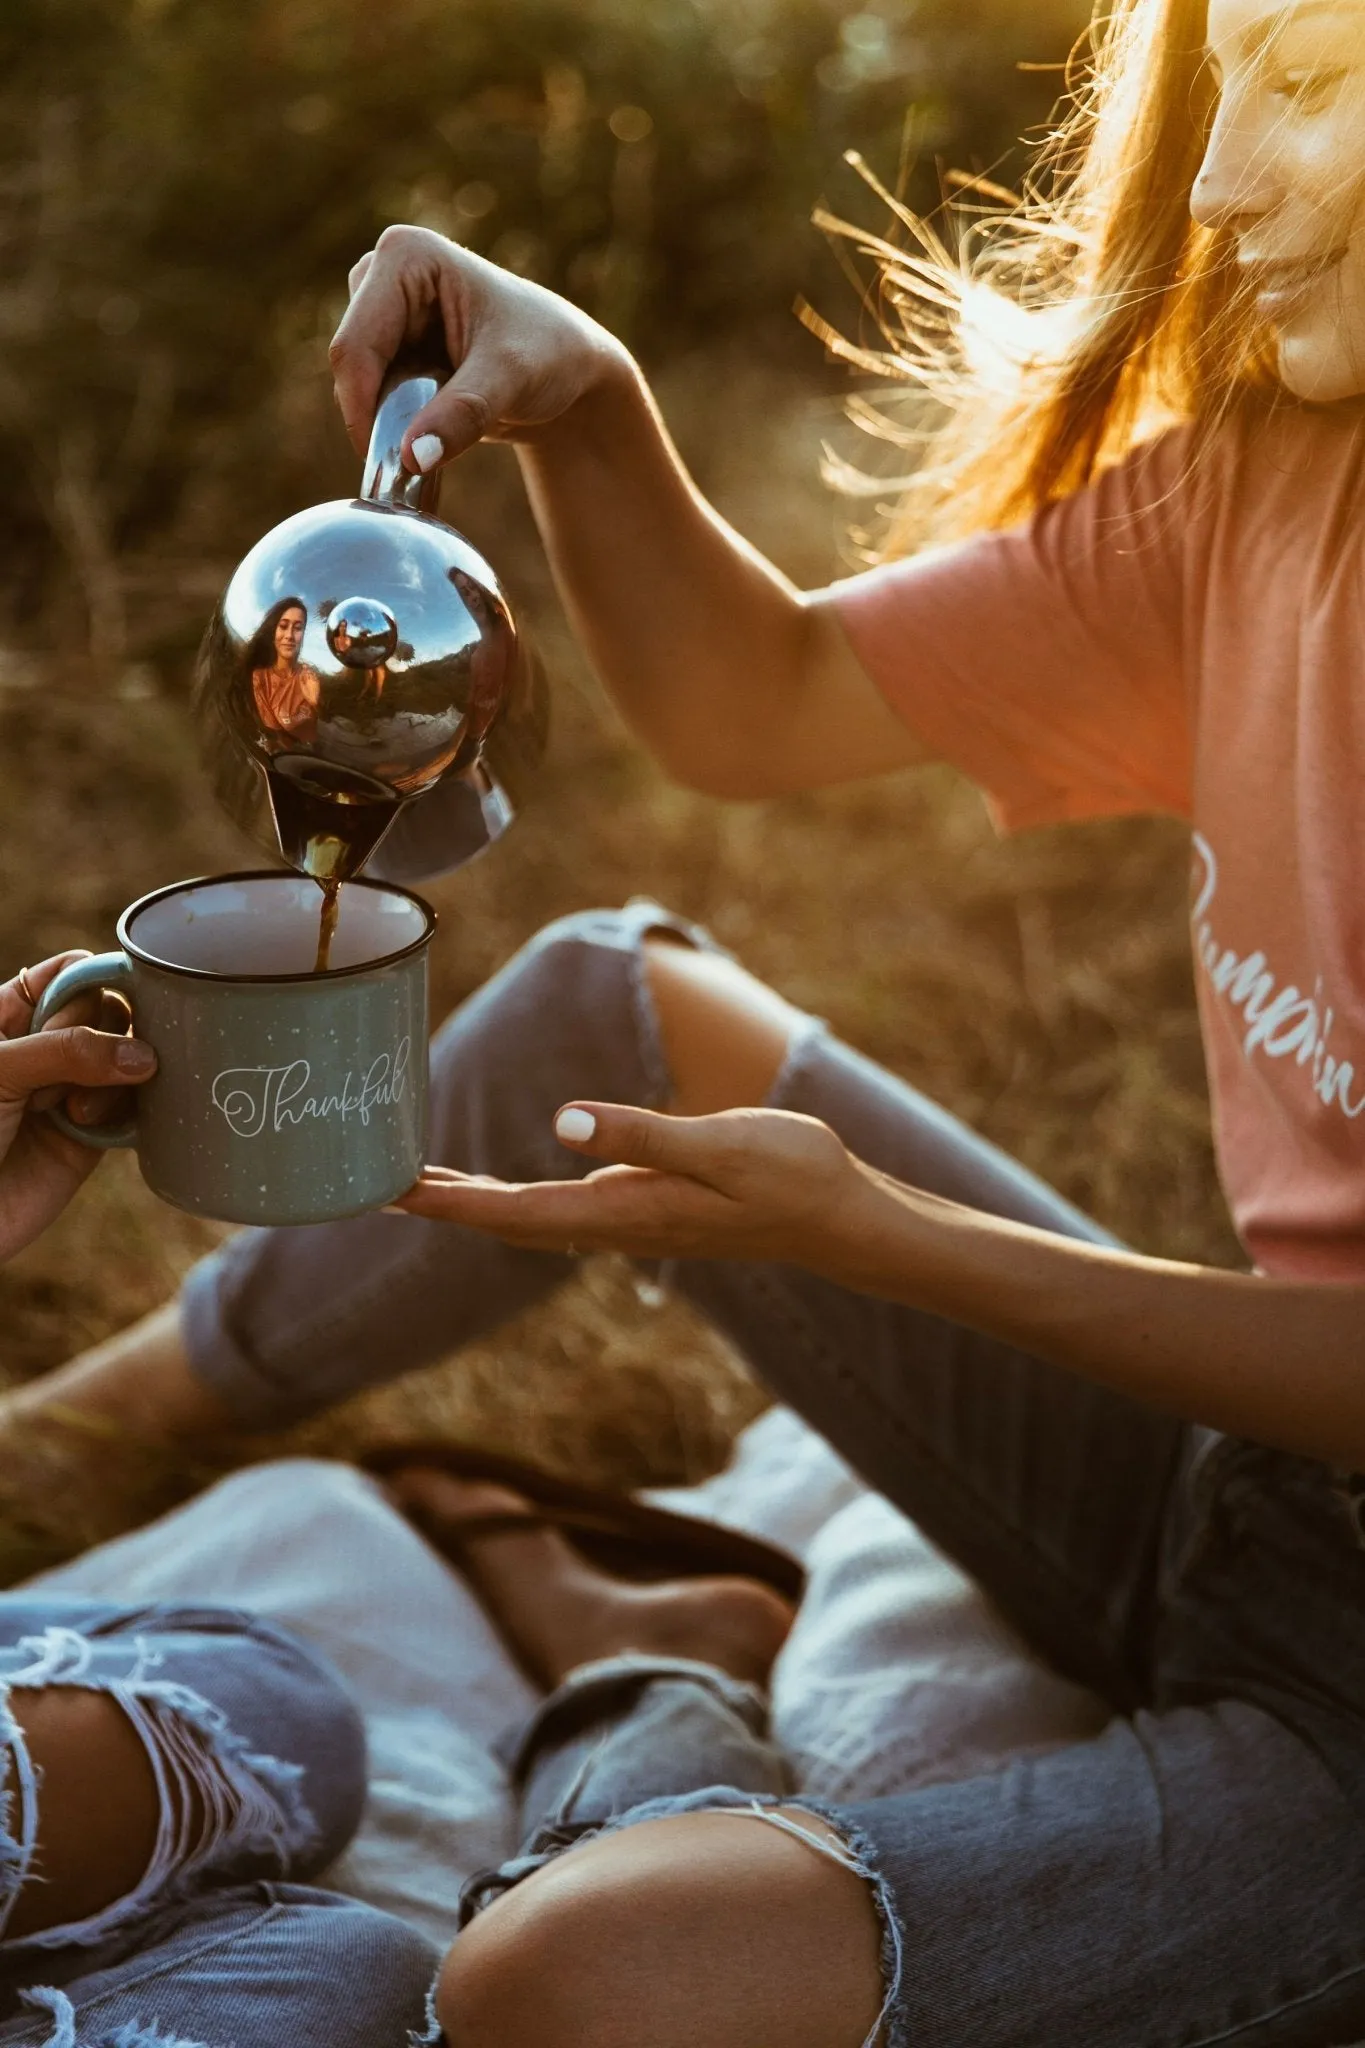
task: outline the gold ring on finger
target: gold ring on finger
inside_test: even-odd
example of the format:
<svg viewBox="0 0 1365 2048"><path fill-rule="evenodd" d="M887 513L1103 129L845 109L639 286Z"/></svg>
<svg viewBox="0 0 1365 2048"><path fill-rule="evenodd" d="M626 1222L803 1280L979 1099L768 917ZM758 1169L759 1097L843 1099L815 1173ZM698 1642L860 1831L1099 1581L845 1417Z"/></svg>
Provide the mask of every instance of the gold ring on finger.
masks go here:
<svg viewBox="0 0 1365 2048"><path fill-rule="evenodd" d="M31 1009L36 1009L38 1000L31 987L28 980L28 970L26 966L20 969L16 979L23 999Z"/></svg>

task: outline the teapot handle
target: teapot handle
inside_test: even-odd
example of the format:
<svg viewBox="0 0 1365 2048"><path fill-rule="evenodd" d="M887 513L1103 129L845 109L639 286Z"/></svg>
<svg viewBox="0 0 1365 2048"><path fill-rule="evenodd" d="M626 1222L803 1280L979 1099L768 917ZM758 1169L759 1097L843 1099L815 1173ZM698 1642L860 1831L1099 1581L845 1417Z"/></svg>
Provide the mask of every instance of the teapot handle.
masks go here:
<svg viewBox="0 0 1365 2048"><path fill-rule="evenodd" d="M434 514L439 490L439 475L426 476L405 470L400 459L401 444L411 422L451 374L450 364L439 360L433 351L420 356L400 357L388 371L380 392L361 485L361 497L384 505Z"/></svg>

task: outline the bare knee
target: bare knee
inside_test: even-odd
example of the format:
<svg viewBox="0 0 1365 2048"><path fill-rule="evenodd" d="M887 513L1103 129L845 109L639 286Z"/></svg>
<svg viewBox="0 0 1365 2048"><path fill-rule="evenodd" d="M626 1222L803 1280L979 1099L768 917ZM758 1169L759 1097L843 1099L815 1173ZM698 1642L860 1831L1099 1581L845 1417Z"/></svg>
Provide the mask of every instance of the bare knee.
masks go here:
<svg viewBox="0 0 1365 2048"><path fill-rule="evenodd" d="M781 2040L789 2048L856 2048L874 2024L880 2005L880 1942L875 1913L864 1882L791 1837L734 1813L703 1813L647 1822L573 1849L505 1896L470 1926L447 1955L437 1986L436 2011L447 2037L460 2048L636 2048L645 2039L655 2048L752 2048L757 2041Z"/></svg>
<svg viewBox="0 0 1365 2048"><path fill-rule="evenodd" d="M5 1929L10 1937L33 1933L98 1913L134 1889L152 1861L159 1823L159 1799L155 1777L143 1743L119 1703L108 1694L84 1687L16 1688L9 1705L23 1732L39 1780L37 1845L31 1869Z"/></svg>
<svg viewBox="0 0 1365 2048"><path fill-rule="evenodd" d="M674 1082L673 1109L684 1115L699 1115L763 1102L783 1063L799 1012L732 960L685 945L661 932L645 938L646 969L668 1066Z"/></svg>
<svg viewBox="0 0 1365 2048"><path fill-rule="evenodd" d="M576 1898L548 1880L549 1872L535 1875L485 1911L461 1935L442 1963L435 1994L435 2011L444 2039L463 2048L612 2048L608 2039L594 2031L595 1984L591 1955L596 1952L598 1972L604 1968L603 1954L595 1946L605 1931L601 1916L593 1913L585 1896Z"/></svg>

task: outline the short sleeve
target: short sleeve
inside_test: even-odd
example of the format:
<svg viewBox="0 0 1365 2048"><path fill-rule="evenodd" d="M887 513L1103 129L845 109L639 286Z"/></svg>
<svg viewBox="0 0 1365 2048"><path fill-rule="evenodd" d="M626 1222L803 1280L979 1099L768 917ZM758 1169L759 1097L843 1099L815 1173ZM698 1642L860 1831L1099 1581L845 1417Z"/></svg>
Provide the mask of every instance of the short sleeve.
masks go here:
<svg viewBox="0 0 1365 2048"><path fill-rule="evenodd" d="M1015 529L983 535L852 577L835 589L834 601L853 650L890 705L934 755L957 766L981 786L1001 829L1105 815L1158 811L1188 815L1192 802L1193 718L1185 652L1191 493L1189 431L1179 428L1141 447L1084 491L1049 506Z"/></svg>

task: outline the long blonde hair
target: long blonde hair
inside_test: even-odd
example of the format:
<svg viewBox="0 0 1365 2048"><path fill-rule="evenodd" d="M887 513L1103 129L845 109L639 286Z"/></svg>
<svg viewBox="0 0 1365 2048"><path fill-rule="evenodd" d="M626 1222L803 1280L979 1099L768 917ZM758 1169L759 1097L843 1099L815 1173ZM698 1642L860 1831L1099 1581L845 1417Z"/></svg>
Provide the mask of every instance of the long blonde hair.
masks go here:
<svg viewBox="0 0 1365 2048"><path fill-rule="evenodd" d="M1269 343L1235 278L1230 237L1195 225L1188 209L1217 92L1204 51L1205 0L1117 0L1074 65L1063 111L1019 199L981 180L959 180L947 239L862 171L894 211L900 233L879 237L822 214L819 224L849 239L877 264L880 346L849 342L807 309L805 317L837 355L910 389L910 406L893 409L866 396L852 402L858 424L912 455L908 473L891 481L899 497L876 552L893 557L923 544L1015 522L1052 499L1071 494L1163 424L1218 418L1239 395L1274 386ZM888 484L835 461L831 474L845 488L887 495Z"/></svg>

